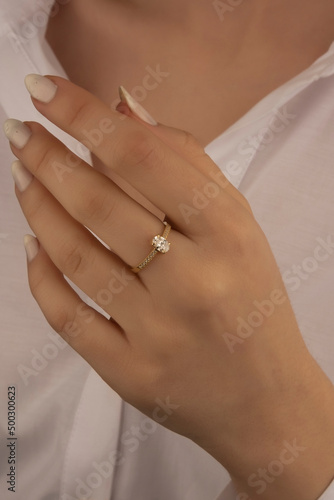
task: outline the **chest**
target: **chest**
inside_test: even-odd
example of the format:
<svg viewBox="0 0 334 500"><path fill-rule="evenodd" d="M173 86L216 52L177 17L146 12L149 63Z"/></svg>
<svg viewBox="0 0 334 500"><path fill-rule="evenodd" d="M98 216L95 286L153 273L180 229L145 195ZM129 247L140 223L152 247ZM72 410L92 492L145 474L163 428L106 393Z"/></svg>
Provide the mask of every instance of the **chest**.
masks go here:
<svg viewBox="0 0 334 500"><path fill-rule="evenodd" d="M111 23L110 30L71 19L58 16L50 21L47 33L47 40L70 79L88 90L113 107L119 102L118 86L123 85L159 122L191 132L204 146L233 124L266 95L305 69L327 49L327 39L315 44L298 48L283 46L275 46L248 42L237 48L238 32L231 32L230 39L222 38L213 44L177 31L173 32L143 24Z"/></svg>

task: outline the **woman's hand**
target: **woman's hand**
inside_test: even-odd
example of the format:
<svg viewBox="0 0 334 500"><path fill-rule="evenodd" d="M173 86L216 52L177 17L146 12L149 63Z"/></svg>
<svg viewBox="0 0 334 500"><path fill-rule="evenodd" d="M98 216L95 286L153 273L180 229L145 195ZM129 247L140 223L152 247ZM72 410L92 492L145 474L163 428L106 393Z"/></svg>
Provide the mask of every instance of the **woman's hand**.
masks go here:
<svg viewBox="0 0 334 500"><path fill-rule="evenodd" d="M37 109L52 122L87 146L106 167L123 179L163 212L172 229L168 237L170 252L158 255L139 273L131 272L150 252L152 238L164 231L162 221L123 191L110 179L78 158L38 123L7 122L6 130L13 152L26 168L16 162L13 169L17 184L16 193L23 211L41 246L28 238L29 281L32 292L49 323L101 376L125 400L167 427L192 439L221 462L244 491L252 494L257 490L249 484L249 476L279 457L285 442L300 445L300 458L286 466L280 477L266 483L267 498L312 499L328 484L332 470L326 459L333 445L332 418L326 414L324 402L333 410L333 388L306 350L277 265L265 236L254 218L248 202L227 180L194 139L188 133L140 122L123 104L119 109L130 116L114 111L87 92L61 78L36 78L33 93L49 103L32 99ZM111 320L84 304L65 279L64 274L102 308ZM314 453L322 451L322 472L313 474ZM109 248L102 244L90 231L99 237Z"/></svg>

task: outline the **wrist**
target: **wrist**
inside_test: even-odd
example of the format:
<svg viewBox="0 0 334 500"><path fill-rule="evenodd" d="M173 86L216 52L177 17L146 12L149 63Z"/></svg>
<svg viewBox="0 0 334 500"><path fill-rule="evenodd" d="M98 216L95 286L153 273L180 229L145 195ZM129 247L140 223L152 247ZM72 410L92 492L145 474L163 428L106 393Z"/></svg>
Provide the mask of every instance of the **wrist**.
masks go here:
<svg viewBox="0 0 334 500"><path fill-rule="evenodd" d="M238 500L249 500L261 495L262 500L280 500L285 497L291 500L316 500L325 490L332 480L334 475L333 457L334 453L334 389L332 384L310 356L298 363L298 370L293 370L288 378L287 383L279 384L276 391L269 394L264 393L243 416L243 423L229 436L234 439L229 441L230 457L226 459L226 447L219 460L226 467L240 492Z"/></svg>

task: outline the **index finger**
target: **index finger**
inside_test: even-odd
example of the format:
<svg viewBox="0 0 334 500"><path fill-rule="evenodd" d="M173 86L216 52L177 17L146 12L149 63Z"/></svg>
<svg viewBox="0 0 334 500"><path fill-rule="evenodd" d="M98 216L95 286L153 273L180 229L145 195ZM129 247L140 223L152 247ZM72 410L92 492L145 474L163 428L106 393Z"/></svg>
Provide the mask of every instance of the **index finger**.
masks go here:
<svg viewBox="0 0 334 500"><path fill-rule="evenodd" d="M26 85L33 98L34 106L49 120L82 143L106 165L114 170L150 201L167 215L173 226L184 234L195 235L211 231L210 224L207 224L210 208L204 212L193 205L194 193L203 192L209 179L195 166L182 157L143 125L111 109L107 105L85 90L60 77L42 77L38 75L29 75L26 79ZM198 216L191 219L190 224L180 206L189 207ZM228 201L225 196L219 198L220 205L225 198L226 209L228 209ZM203 217L207 223L203 225Z"/></svg>

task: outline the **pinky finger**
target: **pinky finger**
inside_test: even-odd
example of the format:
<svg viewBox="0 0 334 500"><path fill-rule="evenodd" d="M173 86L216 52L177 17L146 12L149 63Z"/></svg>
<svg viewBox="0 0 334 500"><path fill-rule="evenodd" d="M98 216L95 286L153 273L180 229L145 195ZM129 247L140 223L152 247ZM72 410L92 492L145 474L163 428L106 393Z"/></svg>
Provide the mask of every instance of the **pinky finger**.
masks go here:
<svg viewBox="0 0 334 500"><path fill-rule="evenodd" d="M83 302L48 256L35 237L26 234L24 241L27 255L29 284L32 293L40 308L51 327L65 339L100 375L103 379L117 391L122 391L122 384L124 372L130 353L130 345L121 328L115 322L110 321L94 309Z"/></svg>

